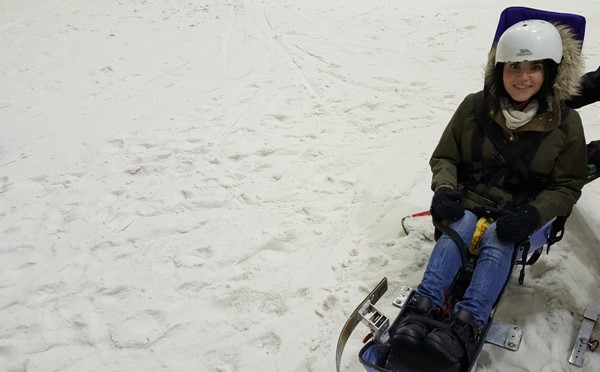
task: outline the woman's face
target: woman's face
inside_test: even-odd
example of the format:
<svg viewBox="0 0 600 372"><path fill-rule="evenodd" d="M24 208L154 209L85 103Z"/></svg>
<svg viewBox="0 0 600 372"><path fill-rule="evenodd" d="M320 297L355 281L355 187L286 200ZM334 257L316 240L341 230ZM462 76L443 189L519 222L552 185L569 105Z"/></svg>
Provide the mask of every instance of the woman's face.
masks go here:
<svg viewBox="0 0 600 372"><path fill-rule="evenodd" d="M521 102L528 100L540 90L544 81L544 66L542 60L538 61L508 62L504 64L503 75L503 82L505 89L514 101Z"/></svg>

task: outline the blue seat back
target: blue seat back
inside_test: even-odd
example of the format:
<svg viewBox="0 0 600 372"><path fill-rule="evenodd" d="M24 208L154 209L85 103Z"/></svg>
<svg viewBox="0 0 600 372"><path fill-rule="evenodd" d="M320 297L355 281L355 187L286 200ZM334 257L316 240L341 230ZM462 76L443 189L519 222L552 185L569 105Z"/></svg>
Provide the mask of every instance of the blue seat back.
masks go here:
<svg viewBox="0 0 600 372"><path fill-rule="evenodd" d="M501 13L493 43L496 44L504 31L511 26L521 21L532 19L539 19L554 23L558 22L567 25L573 29L578 40L583 41L585 36L586 18L580 15L567 13L561 13L543 10L524 7L508 7Z"/></svg>
<svg viewBox="0 0 600 372"><path fill-rule="evenodd" d="M524 258L525 260L529 257L523 257L524 253L530 254L538 250L543 248L549 241L550 235L552 231L553 224L557 217L554 217L539 228L533 233L526 242L522 243L517 246L517 253L516 262L518 263L523 262Z"/></svg>

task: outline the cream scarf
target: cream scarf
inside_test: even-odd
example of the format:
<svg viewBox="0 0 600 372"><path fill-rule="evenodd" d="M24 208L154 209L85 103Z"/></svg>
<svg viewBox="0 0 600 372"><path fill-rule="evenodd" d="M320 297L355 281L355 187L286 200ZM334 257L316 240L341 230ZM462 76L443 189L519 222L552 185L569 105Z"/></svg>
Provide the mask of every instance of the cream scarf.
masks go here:
<svg viewBox="0 0 600 372"><path fill-rule="evenodd" d="M503 105L502 112L505 118L507 127L512 130L514 130L528 123L534 117L537 112L539 106L537 100L534 100L527 105L522 111L514 109L506 104Z"/></svg>

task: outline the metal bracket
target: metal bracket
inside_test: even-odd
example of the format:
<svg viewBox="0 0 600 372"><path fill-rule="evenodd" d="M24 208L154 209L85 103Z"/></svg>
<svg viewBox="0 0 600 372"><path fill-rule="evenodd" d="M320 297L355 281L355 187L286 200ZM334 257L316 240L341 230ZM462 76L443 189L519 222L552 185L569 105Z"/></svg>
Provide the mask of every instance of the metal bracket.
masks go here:
<svg viewBox="0 0 600 372"><path fill-rule="evenodd" d="M519 349L523 334L523 330L516 325L508 324L495 320L494 319L487 334L485 342L498 346L511 351L516 351Z"/></svg>
<svg viewBox="0 0 600 372"><path fill-rule="evenodd" d="M397 297L393 300L392 304L393 306L402 310L406 305L410 297L410 296L413 292L413 288L407 286L403 286L400 290L400 292Z"/></svg>
<svg viewBox="0 0 600 372"><path fill-rule="evenodd" d="M374 305L369 302L359 311L360 320L364 324L370 329L373 335L376 340L382 340L384 343L386 340L381 338L386 338L389 325L389 318L382 313L374 307Z"/></svg>
<svg viewBox="0 0 600 372"><path fill-rule="evenodd" d="M389 318L379 311L375 307L371 302L366 302L358 313L361 322L367 326L371 331L375 339L385 343L390 335L387 333L390 323ZM392 303L392 305L402 310L406 305L413 291L412 287L402 286L398 295Z"/></svg>
<svg viewBox="0 0 600 372"><path fill-rule="evenodd" d="M585 352L588 348L593 329L598 318L600 311L598 308L592 308L588 307L585 311L580 329L576 339L569 359L569 363L579 367L583 366L584 356Z"/></svg>

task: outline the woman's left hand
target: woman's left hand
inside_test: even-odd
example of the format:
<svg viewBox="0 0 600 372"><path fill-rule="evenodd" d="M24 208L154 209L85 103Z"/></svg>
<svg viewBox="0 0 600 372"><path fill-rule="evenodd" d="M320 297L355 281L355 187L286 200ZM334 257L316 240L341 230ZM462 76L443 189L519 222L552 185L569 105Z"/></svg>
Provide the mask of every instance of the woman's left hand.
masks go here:
<svg viewBox="0 0 600 372"><path fill-rule="evenodd" d="M538 210L531 205L526 205L503 213L497 218L496 223L497 224L496 231L499 238L504 241L516 243L527 239L532 232L540 225L540 214Z"/></svg>

